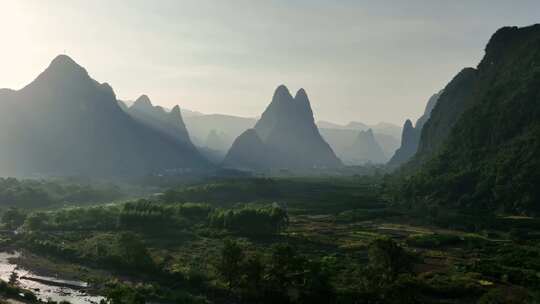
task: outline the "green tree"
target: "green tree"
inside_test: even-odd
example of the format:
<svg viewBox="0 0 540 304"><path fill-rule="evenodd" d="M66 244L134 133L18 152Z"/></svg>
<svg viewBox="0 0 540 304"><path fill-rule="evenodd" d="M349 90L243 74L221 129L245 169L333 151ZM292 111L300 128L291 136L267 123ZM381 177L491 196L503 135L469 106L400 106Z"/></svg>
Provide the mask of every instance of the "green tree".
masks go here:
<svg viewBox="0 0 540 304"><path fill-rule="evenodd" d="M2 223L9 229L14 230L21 226L24 222L26 218L26 214L20 210L16 208L10 208L3 214L2 219Z"/></svg>
<svg viewBox="0 0 540 304"><path fill-rule="evenodd" d="M242 273L242 264L245 256L244 249L236 241L230 240L225 240L224 245L221 251L221 259L219 263L217 268L220 274L225 280L227 283L229 288L231 289L235 287L239 281Z"/></svg>
<svg viewBox="0 0 540 304"><path fill-rule="evenodd" d="M25 228L31 231L37 231L42 230L47 228L48 217L46 213L42 212L34 212L29 215L25 220L24 225Z"/></svg>
<svg viewBox="0 0 540 304"><path fill-rule="evenodd" d="M243 265L244 279L244 285L247 289L249 293L254 294L259 293L262 287L262 283L264 275L265 269L261 256L258 254L253 254L247 258Z"/></svg>
<svg viewBox="0 0 540 304"><path fill-rule="evenodd" d="M155 265L153 260L144 244L143 244L135 234L131 233L121 233L118 238L117 244L119 251L119 256L123 264L127 267L132 267L137 269L148 270L152 270Z"/></svg>
<svg viewBox="0 0 540 304"><path fill-rule="evenodd" d="M272 247L271 252L271 257L267 273L268 285L270 292L277 302L289 301L289 297L295 298L299 298L299 291L297 288L297 283L303 279L302 276L304 272L304 266L305 260L299 256L295 248L287 244L277 244Z"/></svg>
<svg viewBox="0 0 540 304"><path fill-rule="evenodd" d="M380 238L371 242L368 249L369 267L386 277L390 281L395 279L398 274L408 272L411 270L412 262L411 256L405 252L403 248L399 246L396 242L389 238Z"/></svg>
<svg viewBox="0 0 540 304"><path fill-rule="evenodd" d="M110 287L106 291L106 301L102 300L101 303L104 304L142 304L146 303L144 296L137 290L126 285L120 284L116 284Z"/></svg>
<svg viewBox="0 0 540 304"><path fill-rule="evenodd" d="M406 251L390 238L380 238L371 242L368 248L368 257L369 261L360 279L362 285L365 293L389 303L393 303L395 298L399 304L400 295L395 293L399 289L403 297L400 299L407 303L411 303L411 300L404 301L405 293L402 291L411 291L410 288L404 288L404 286L409 286L413 284L414 280L411 281L407 275L411 272L413 259ZM414 299L414 296L407 294L407 299Z"/></svg>

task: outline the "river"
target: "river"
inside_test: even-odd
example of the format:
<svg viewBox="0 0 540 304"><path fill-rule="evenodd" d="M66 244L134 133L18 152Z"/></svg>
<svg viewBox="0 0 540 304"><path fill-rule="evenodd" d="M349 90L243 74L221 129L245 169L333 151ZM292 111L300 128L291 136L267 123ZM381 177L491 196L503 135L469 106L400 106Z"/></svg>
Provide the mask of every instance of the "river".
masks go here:
<svg viewBox="0 0 540 304"><path fill-rule="evenodd" d="M64 280L60 278L48 277L38 275L29 270L18 267L12 260L20 256L19 252L0 252L0 280L9 281L11 275L14 271L19 277L18 281L19 287L29 290L35 293L40 300L46 301L49 299L55 301L68 301L73 304L83 304L98 303L104 298L100 296L95 296L87 294L84 290L88 285L86 282L69 280Z"/></svg>

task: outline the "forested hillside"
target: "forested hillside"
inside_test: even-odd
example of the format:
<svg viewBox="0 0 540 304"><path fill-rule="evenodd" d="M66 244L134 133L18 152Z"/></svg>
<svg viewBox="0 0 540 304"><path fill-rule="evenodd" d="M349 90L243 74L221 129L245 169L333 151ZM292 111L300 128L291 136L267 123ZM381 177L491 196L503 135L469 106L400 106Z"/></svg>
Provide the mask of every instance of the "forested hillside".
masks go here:
<svg viewBox="0 0 540 304"><path fill-rule="evenodd" d="M423 131L418 152L410 167L421 166L408 182L405 191L408 198L415 201L428 201L452 206L469 207L487 212L488 210L515 213L536 214L540 213L540 191L537 185L540 181L540 24L524 28L506 27L496 32L487 45L485 56L476 69L465 69L447 86Z"/></svg>

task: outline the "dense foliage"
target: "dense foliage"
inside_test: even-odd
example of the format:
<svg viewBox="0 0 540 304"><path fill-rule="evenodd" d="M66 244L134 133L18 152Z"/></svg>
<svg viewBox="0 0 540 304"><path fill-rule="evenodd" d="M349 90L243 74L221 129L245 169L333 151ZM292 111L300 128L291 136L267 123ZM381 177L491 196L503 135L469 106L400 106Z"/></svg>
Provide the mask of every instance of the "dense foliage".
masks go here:
<svg viewBox="0 0 540 304"><path fill-rule="evenodd" d="M72 276L91 283L97 292L107 297L107 303L352 303L492 303L496 298L501 303L532 303L540 297L535 291L539 288L540 257L538 245L540 222L534 218L481 215L420 204L406 208L402 205L387 205L381 197L380 185L376 179L352 177L348 179L265 179L281 197L276 201L254 195L243 200L231 190L241 185L249 194L260 180L223 180L178 187L173 191L195 190L199 202L171 201L155 195L149 198L105 205L40 209L6 209L2 218L4 233L0 232L0 245L24 251L23 267L33 269L48 269L61 277ZM228 201L219 201L218 194L225 194ZM328 191L329 195L320 196L321 191Z"/></svg>
<svg viewBox="0 0 540 304"><path fill-rule="evenodd" d="M260 202L264 203L275 202L284 207L288 207L290 212L298 211L314 213L327 212L339 212L351 209L355 206L364 208L384 206L384 204L378 195L380 176L360 176L352 178L333 177L329 178L253 178L223 179L192 185L178 187L167 190L159 197L162 201L171 203L180 202L198 202L207 203L217 206L233 206L238 203L255 202Z"/></svg>
<svg viewBox="0 0 540 304"><path fill-rule="evenodd" d="M403 193L407 199L415 202L426 201L443 205L474 209L483 212L487 210L499 212L525 214L540 214L540 190L538 186L540 180L540 25L523 28L503 28L492 37L486 49L486 54L475 73L471 98L473 104L460 116L442 147L431 160L424 164L421 170L410 178L403 188ZM422 141L427 140L428 130L423 134Z"/></svg>
<svg viewBox="0 0 540 304"><path fill-rule="evenodd" d="M222 250L218 270L228 284L229 288L246 300L261 303L331 303L335 298L335 293L329 279L329 274L324 268L320 261L311 260L297 252L295 248L287 244L279 244L272 247L269 256L263 261L259 253L246 253L244 248L236 242L227 239Z"/></svg>
<svg viewBox="0 0 540 304"><path fill-rule="evenodd" d="M288 217L285 210L278 207L257 208L247 207L235 210L218 210L212 213L209 220L212 227L221 228L239 232L243 234L251 234L256 235L273 234L281 232L286 226L288 222Z"/></svg>

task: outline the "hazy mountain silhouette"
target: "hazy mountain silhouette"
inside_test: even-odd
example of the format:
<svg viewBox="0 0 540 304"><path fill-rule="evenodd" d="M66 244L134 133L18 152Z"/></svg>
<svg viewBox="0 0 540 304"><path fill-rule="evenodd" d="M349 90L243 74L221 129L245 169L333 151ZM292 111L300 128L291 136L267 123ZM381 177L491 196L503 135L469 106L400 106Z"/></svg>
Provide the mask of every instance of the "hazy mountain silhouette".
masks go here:
<svg viewBox="0 0 540 304"><path fill-rule="evenodd" d="M224 160L224 166L234 168L245 170L263 170L273 168L283 163L278 160L280 156L277 151L274 151L273 148L263 142L257 132L253 129L248 129L237 138L235 140L232 146L228 152Z"/></svg>
<svg viewBox="0 0 540 304"><path fill-rule="evenodd" d="M253 118L219 114L204 114L199 112L182 109L183 118L191 138L195 145L201 148L205 147L213 150L227 152L236 138L245 131L254 127L258 119ZM379 123L374 125L370 125L354 122L344 125L337 124L325 121L318 121L317 125L323 137L330 145L333 150L339 155L338 151L343 150L342 146L347 147L353 143L360 130L364 130L373 129L374 135L378 143L380 144L388 158L393 155L400 144L399 140L401 132L401 128L389 123ZM223 142L223 147L215 146L208 146L209 138Z"/></svg>
<svg viewBox="0 0 540 304"><path fill-rule="evenodd" d="M228 136L223 132L218 131L216 130L212 130L208 135L205 142L205 146L210 149L218 151L227 151L227 150L230 146L229 144L230 140Z"/></svg>
<svg viewBox="0 0 540 304"><path fill-rule="evenodd" d="M320 132L325 141L330 145L337 155L345 164L354 165L360 165L367 162L375 163L379 163L382 161L378 155L372 159L364 159L360 160L355 153L351 153L351 149L355 147L355 142L358 140L360 132L367 132L358 130L342 128L338 129L319 128ZM389 135L377 133L372 131L376 147L373 149L382 149L383 155L385 160L388 160L389 158L399 146L399 140Z"/></svg>
<svg viewBox="0 0 540 304"><path fill-rule="evenodd" d="M346 152L353 144L357 139L359 132L367 130L349 129L343 126L337 129L329 128L319 128L320 133L327 143L331 146L334 151L343 162L351 164L358 164L351 159L347 159L348 156ZM393 137L393 136L376 132L372 130L375 139L378 145L382 148L385 158L388 159L392 156L400 144L399 139Z"/></svg>
<svg viewBox="0 0 540 304"><path fill-rule="evenodd" d="M224 164L229 167L249 167L255 169L262 168L296 168L337 167L341 166L341 162L336 156L329 145L324 141L315 124L313 114L308 97L304 90L300 89L293 98L286 87L282 85L277 88L271 101L254 128L257 138L253 135L253 130L246 131L234 142L225 159ZM252 162L243 164L238 162L242 158L238 156L244 153L243 147L248 147L254 151L268 151L260 155L253 154L253 161L260 160L255 166ZM270 152L272 157L266 155Z"/></svg>
<svg viewBox="0 0 540 304"><path fill-rule="evenodd" d="M388 160L385 155L383 150L375 138L372 130L368 129L367 131L360 131L352 145L349 146L343 153L342 159L347 159L346 164L359 164L370 163L379 164L384 163Z"/></svg>
<svg viewBox="0 0 540 304"><path fill-rule="evenodd" d="M430 118L432 111L436 105L442 93L442 91L431 96L428 101L423 114L416 122L414 126L410 120L406 120L403 128L401 140L401 146L396 151L388 163L389 166L395 168L409 161L417 152L421 134L422 134L422 130L425 124Z"/></svg>
<svg viewBox="0 0 540 304"><path fill-rule="evenodd" d="M185 118L184 120L192 140L197 145L203 147L206 145L206 140L212 131L218 131L217 135L223 135L220 139L224 141L223 152L226 153L232 144L233 140L245 131L253 127L257 120L254 118L248 118L236 116L219 114L203 114L199 115L193 115Z"/></svg>
<svg viewBox="0 0 540 304"><path fill-rule="evenodd" d="M111 87L107 83L101 84L90 78L87 71L67 56L61 55L53 60L47 69L43 72L31 83L19 91L3 90L0 94L0 167L1 175L77 175L100 176L144 174L170 169L207 167L208 163L194 149L136 121L122 110Z"/></svg>
<svg viewBox="0 0 540 304"><path fill-rule="evenodd" d="M177 105L169 112L160 106L154 106L147 95L141 95L128 109L128 113L137 120L178 140L188 146L192 146L192 143L185 125L182 116L179 106Z"/></svg>
<svg viewBox="0 0 540 304"><path fill-rule="evenodd" d="M317 126L321 129L332 129L351 130L366 131L371 128L377 138L377 134L392 136L394 139L399 139L401 135L402 129L398 126L391 123L381 122L371 125L360 122L354 121L350 122L345 125L343 125L327 121L321 121L323 120L317 122Z"/></svg>

